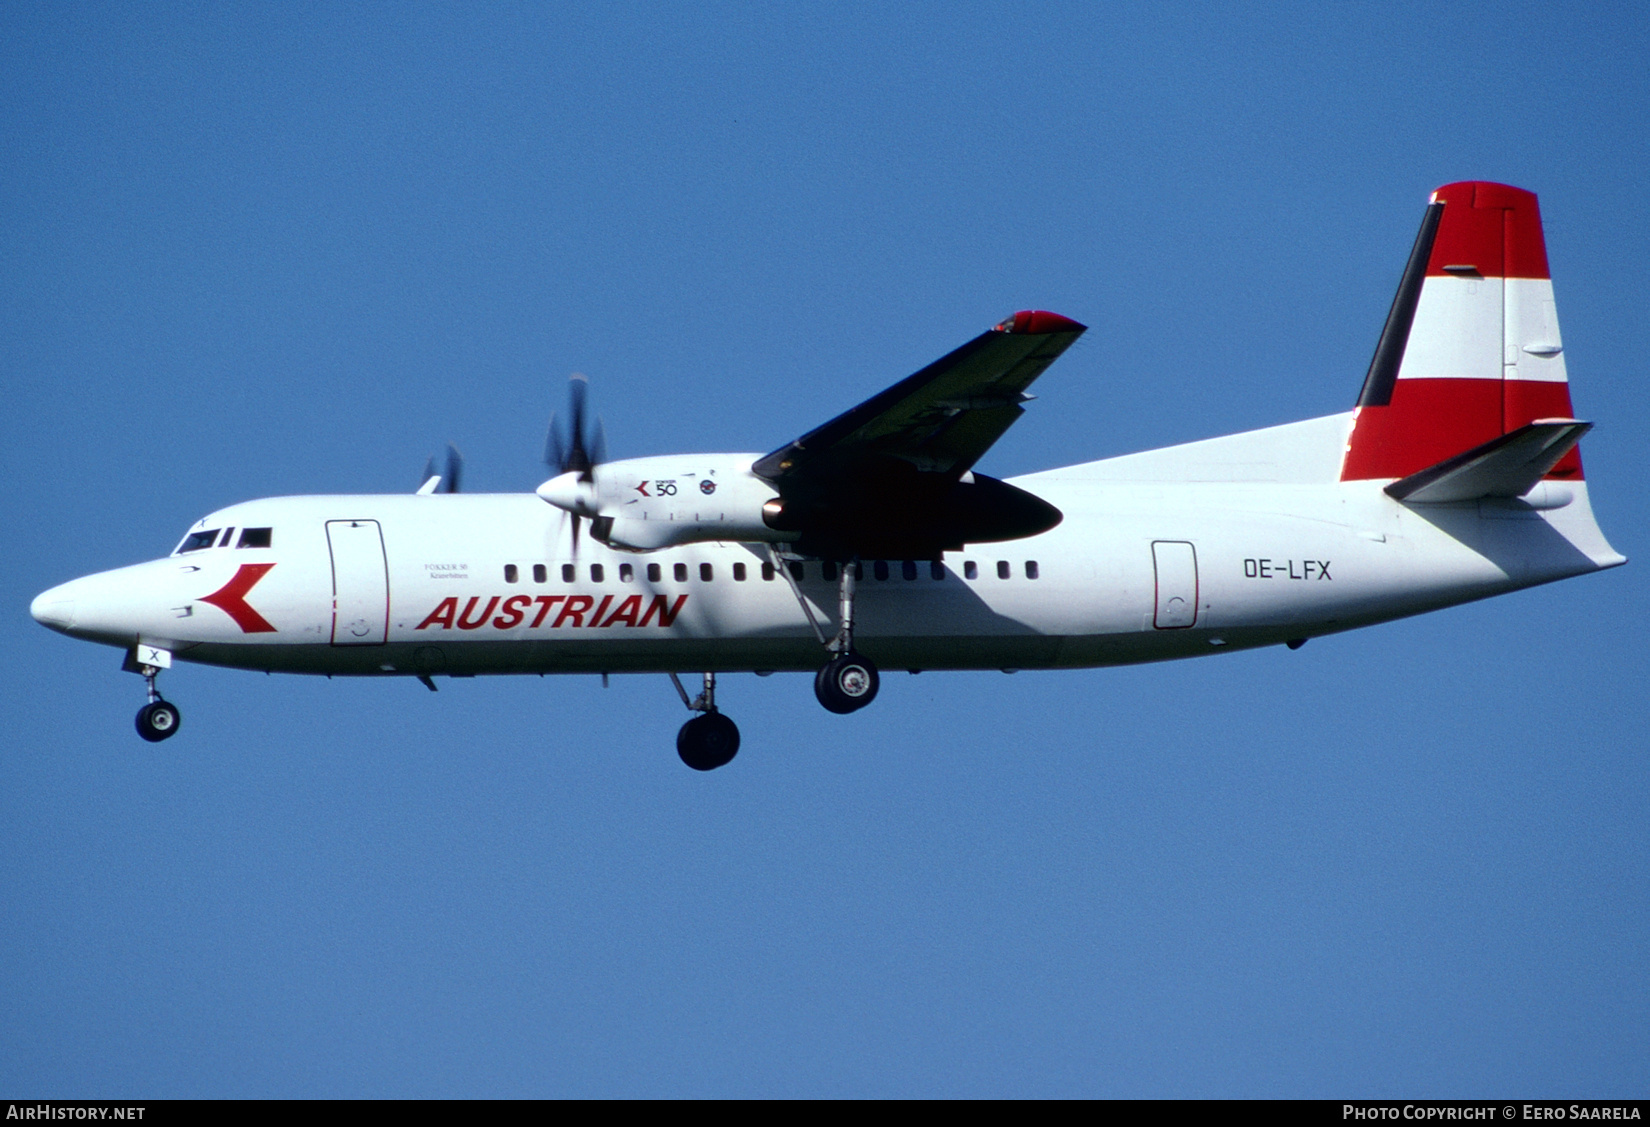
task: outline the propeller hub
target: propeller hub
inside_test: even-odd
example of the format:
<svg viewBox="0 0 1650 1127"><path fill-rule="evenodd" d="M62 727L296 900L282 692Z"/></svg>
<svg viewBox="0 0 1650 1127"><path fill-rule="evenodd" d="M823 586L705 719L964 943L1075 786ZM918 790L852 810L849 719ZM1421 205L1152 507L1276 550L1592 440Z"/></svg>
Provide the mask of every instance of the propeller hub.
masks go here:
<svg viewBox="0 0 1650 1127"><path fill-rule="evenodd" d="M536 491L537 495L546 502L574 515L593 518L599 515L594 481L585 480L585 475L573 470L561 474L541 484Z"/></svg>

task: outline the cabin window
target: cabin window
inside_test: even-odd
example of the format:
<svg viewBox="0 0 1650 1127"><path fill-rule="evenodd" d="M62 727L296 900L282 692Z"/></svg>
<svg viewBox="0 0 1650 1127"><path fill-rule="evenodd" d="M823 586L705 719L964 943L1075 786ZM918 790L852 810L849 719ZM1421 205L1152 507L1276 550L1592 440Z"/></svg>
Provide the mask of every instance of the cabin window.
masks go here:
<svg viewBox="0 0 1650 1127"><path fill-rule="evenodd" d="M621 582L628 583L632 582L634 578L634 569L632 564L628 563L622 563L619 568L619 578Z"/></svg>
<svg viewBox="0 0 1650 1127"><path fill-rule="evenodd" d="M701 581L708 582L713 581L713 566L709 563L701 563L699 566L699 576Z"/></svg>
<svg viewBox="0 0 1650 1127"><path fill-rule="evenodd" d="M806 575L804 563L798 561L788 563L788 569L793 579L800 582L804 580Z"/></svg>
<svg viewBox="0 0 1650 1127"><path fill-rule="evenodd" d="M735 581L742 582L747 579L747 566L742 562L737 562L732 565L732 576Z"/></svg>
<svg viewBox="0 0 1650 1127"><path fill-rule="evenodd" d="M854 578L857 580L864 580L864 567L863 563L859 561L855 561L853 565L854 571Z"/></svg>
<svg viewBox="0 0 1650 1127"><path fill-rule="evenodd" d="M996 567L996 571L999 579L1009 579L1011 576L1011 568L1008 561L998 560Z"/></svg>
<svg viewBox="0 0 1650 1127"><path fill-rule="evenodd" d="M561 570L562 581L565 583L573 583L576 579L576 566L570 563L562 565Z"/></svg>
<svg viewBox="0 0 1650 1127"><path fill-rule="evenodd" d="M517 565L507 563L504 567L504 578L506 583L511 584L517 583L518 579L518 570Z"/></svg>
<svg viewBox="0 0 1650 1127"><path fill-rule="evenodd" d="M766 562L761 565L761 576L764 581L772 581L775 577L775 568L771 562Z"/></svg>
<svg viewBox="0 0 1650 1127"><path fill-rule="evenodd" d="M220 530L213 529L188 535L176 549L176 553L187 553L213 547L217 540Z"/></svg>
<svg viewBox="0 0 1650 1127"><path fill-rule="evenodd" d="M536 563L533 567L533 581L538 584L544 584L547 580L547 569L546 565Z"/></svg>
<svg viewBox="0 0 1650 1127"><path fill-rule="evenodd" d="M964 561L964 579L973 580L978 578L978 570L977 565L973 560Z"/></svg>
<svg viewBox="0 0 1650 1127"><path fill-rule="evenodd" d="M662 577L662 570L660 565L656 563L650 563L646 565L646 577L648 582L653 583L660 582Z"/></svg>
<svg viewBox="0 0 1650 1127"><path fill-rule="evenodd" d="M603 565L599 564L590 564L590 577L593 583L600 583L604 581L605 574Z"/></svg>
<svg viewBox="0 0 1650 1127"><path fill-rule="evenodd" d="M930 575L933 580L940 581L944 579L946 574L944 565L940 560L930 561Z"/></svg>
<svg viewBox="0 0 1650 1127"><path fill-rule="evenodd" d="M673 570L674 579L678 582L685 582L688 578L688 566L684 563L675 563Z"/></svg>
<svg viewBox="0 0 1650 1127"><path fill-rule="evenodd" d="M886 581L889 577L889 569L888 562L884 560L876 560L873 565L875 578L880 581Z"/></svg>
<svg viewBox="0 0 1650 1127"><path fill-rule="evenodd" d="M236 548L269 548L272 544L272 528L264 527L262 528L243 528Z"/></svg>
<svg viewBox="0 0 1650 1127"><path fill-rule="evenodd" d="M915 561L907 560L902 562L902 575L905 580L910 581L917 579L917 565Z"/></svg>
<svg viewBox="0 0 1650 1127"><path fill-rule="evenodd" d="M1025 570L1025 578L1034 580L1039 578L1039 566L1037 561L1026 561L1024 566Z"/></svg>

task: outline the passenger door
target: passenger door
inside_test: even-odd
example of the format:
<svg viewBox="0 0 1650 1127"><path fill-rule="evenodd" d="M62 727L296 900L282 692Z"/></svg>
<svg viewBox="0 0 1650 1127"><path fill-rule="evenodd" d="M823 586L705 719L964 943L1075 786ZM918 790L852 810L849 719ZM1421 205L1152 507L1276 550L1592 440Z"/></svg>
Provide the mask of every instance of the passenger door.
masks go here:
<svg viewBox="0 0 1650 1127"><path fill-rule="evenodd" d="M333 621L331 641L333 645L382 645L387 641L388 604L387 566L380 526L375 520L327 521L326 528L332 565L333 591Z"/></svg>
<svg viewBox="0 0 1650 1127"><path fill-rule="evenodd" d="M1195 626L1198 610L1198 579L1195 549L1191 543L1176 541L1154 541L1152 545L1156 587L1154 626L1158 629L1179 629Z"/></svg>

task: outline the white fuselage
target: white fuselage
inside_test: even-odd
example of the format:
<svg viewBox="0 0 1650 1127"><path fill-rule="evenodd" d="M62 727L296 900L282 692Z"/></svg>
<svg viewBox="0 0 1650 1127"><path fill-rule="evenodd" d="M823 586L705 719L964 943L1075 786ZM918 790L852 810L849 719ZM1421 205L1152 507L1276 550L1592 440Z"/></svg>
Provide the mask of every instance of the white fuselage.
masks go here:
<svg viewBox="0 0 1650 1127"><path fill-rule="evenodd" d="M1584 483L1539 486L1524 500L1405 506L1383 493L1381 481L1336 481L1350 415L1336 416L1013 479L1064 512L1064 522L1041 536L947 553L941 561L864 561L856 607L857 647L887 669L980 669L1091 666L1160 660L1305 639L1621 564L1594 524ZM34 616L65 633L123 647L155 645L183 660L266 671L351 675L466 675L500 673L815 670L823 650L795 591L800 592L827 638L836 627L837 587L818 560L779 562L802 571L793 591L766 543L704 542L646 552L617 552L585 536L574 554L569 515L530 493L284 497L235 504L202 520L195 531L236 529L223 543L72 581L36 598ZM236 547L244 529L269 529L268 546Z"/></svg>

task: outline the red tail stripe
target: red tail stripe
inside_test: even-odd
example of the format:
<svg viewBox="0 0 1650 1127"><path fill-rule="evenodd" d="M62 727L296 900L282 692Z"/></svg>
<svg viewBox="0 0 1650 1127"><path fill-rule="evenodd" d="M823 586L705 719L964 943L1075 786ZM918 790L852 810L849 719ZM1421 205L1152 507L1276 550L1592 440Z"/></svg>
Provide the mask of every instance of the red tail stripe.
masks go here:
<svg viewBox="0 0 1650 1127"><path fill-rule="evenodd" d="M1390 406L1359 407L1353 437L1343 467L1342 480L1358 480L1406 477L1540 418L1571 418L1572 414L1568 387L1566 383L1475 379L1401 379L1396 381ZM1579 452L1573 449L1547 476L1574 480L1582 477Z"/></svg>
<svg viewBox="0 0 1650 1127"><path fill-rule="evenodd" d="M1446 267L1472 266L1484 277L1551 278L1536 195L1526 190L1491 182L1458 182L1439 188L1432 198L1446 205L1426 270L1429 276L1447 275Z"/></svg>

